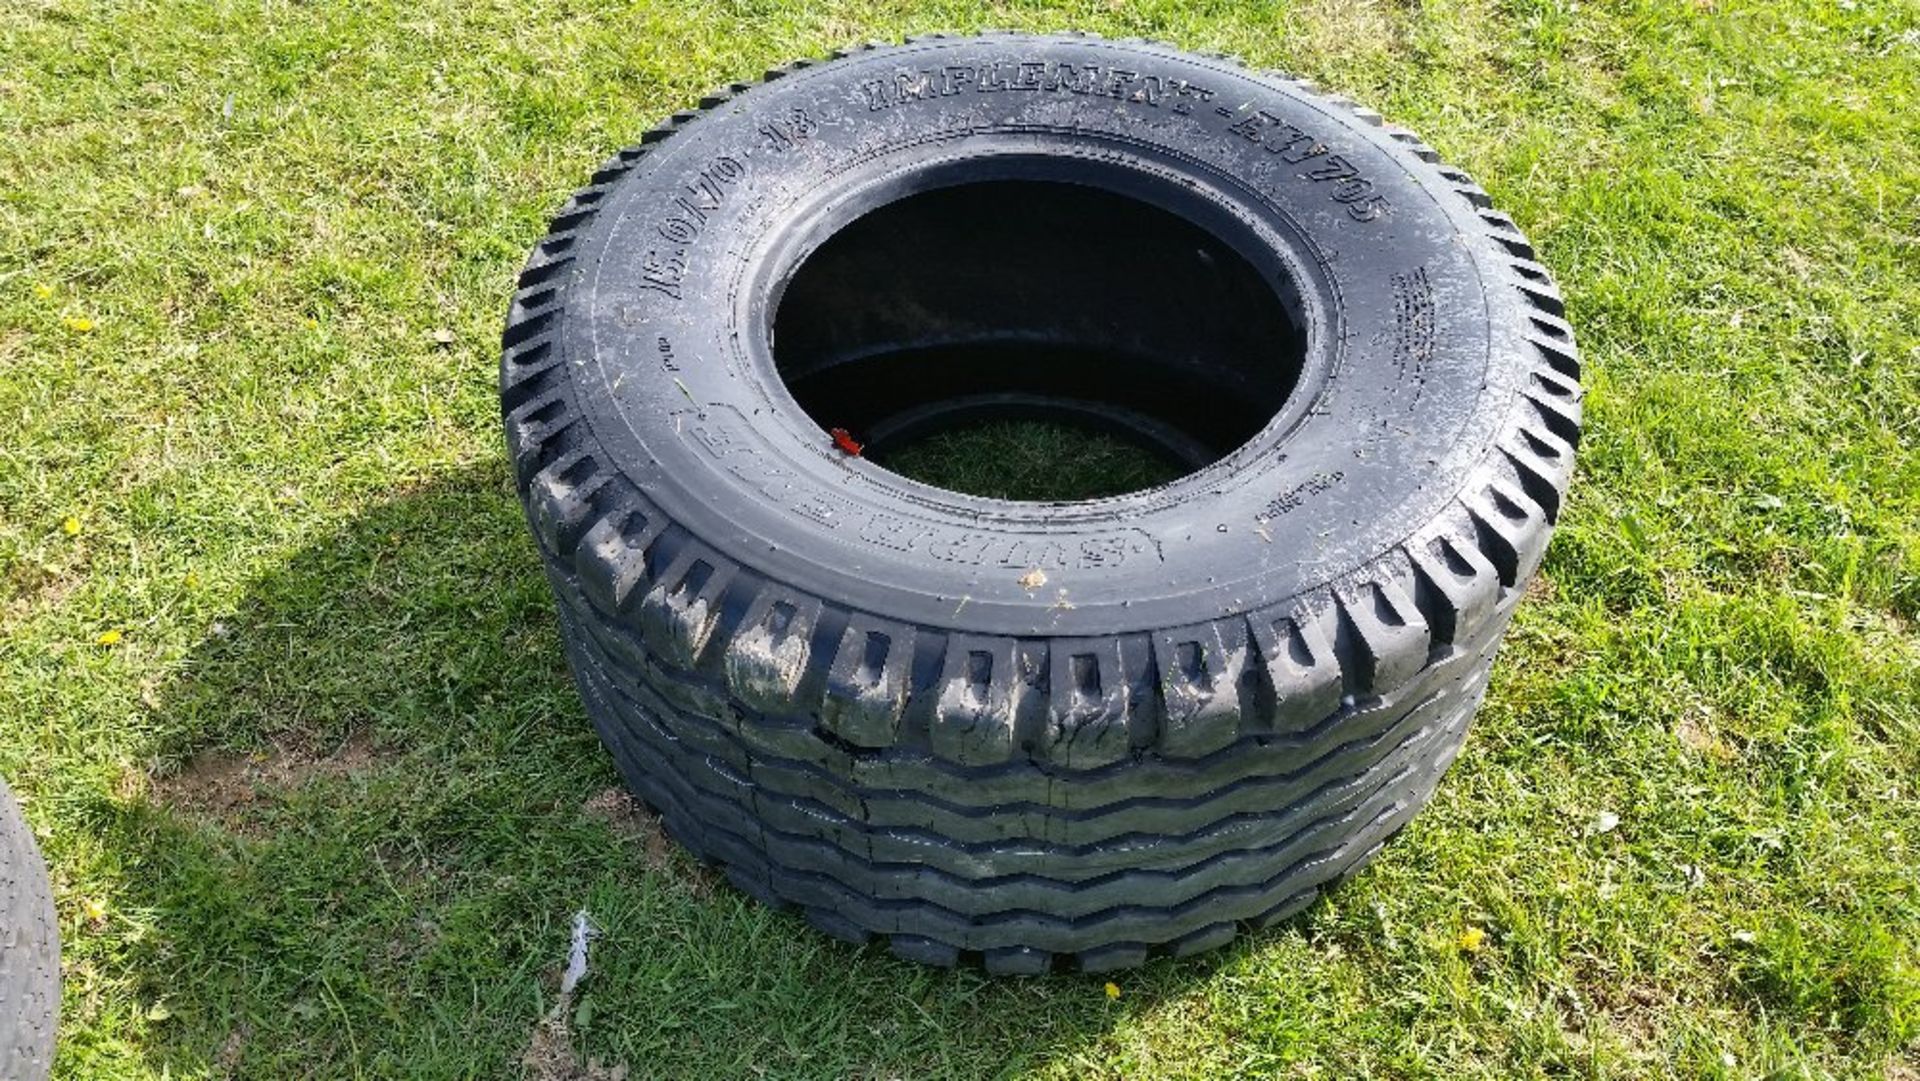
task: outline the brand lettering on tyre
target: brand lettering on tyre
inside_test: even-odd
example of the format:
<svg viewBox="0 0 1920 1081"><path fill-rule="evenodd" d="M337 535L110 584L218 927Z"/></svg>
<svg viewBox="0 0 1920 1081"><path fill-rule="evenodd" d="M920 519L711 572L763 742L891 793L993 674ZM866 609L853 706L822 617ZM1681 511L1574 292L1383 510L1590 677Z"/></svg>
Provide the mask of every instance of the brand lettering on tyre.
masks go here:
<svg viewBox="0 0 1920 1081"><path fill-rule="evenodd" d="M1211 100L1215 92L1188 81L1114 67L1049 60L1025 60L898 70L889 77L870 80L860 85L859 92L869 111L878 111L915 101L954 96L962 93L1045 92L1098 96L1171 110L1177 114L1188 114L1195 104Z"/></svg>
<svg viewBox="0 0 1920 1081"><path fill-rule="evenodd" d="M909 520L882 512L870 515L858 533L868 543L902 552L922 553L940 561L976 566L1070 570L1091 570L1118 567L1134 556L1148 556L1157 562L1163 559L1159 546L1141 531L1115 532L1040 538L1018 537L979 531L953 530L931 523Z"/></svg>
<svg viewBox="0 0 1920 1081"><path fill-rule="evenodd" d="M1315 475L1272 499L1256 517L1257 521L1264 522L1273 520L1304 505L1309 498L1326 492L1344 479L1344 473L1339 470Z"/></svg>
<svg viewBox="0 0 1920 1081"><path fill-rule="evenodd" d="M1329 198L1345 207L1348 215L1356 221L1369 222L1377 219L1391 207L1386 199L1375 191L1372 181L1360 175L1358 167L1342 155L1332 153L1324 141L1264 110L1255 110L1228 125L1227 132L1259 146L1288 165L1312 164L1296 175L1317 185L1326 184ZM1216 109L1220 115L1230 118L1239 115L1231 109Z"/></svg>
<svg viewBox="0 0 1920 1081"><path fill-rule="evenodd" d="M860 83L856 96L873 112L919 101L953 97L965 93L1040 92L1102 97L1169 110L1180 115L1192 114L1194 103L1214 100L1216 92L1186 80L1089 63L1082 64L1053 60L1023 60L896 70L889 76ZM1330 200L1344 207L1348 216L1359 223L1375 221L1391 209L1389 202L1346 156L1334 153L1324 140L1266 111L1256 110L1243 116L1240 111L1220 104L1213 111L1230 122L1225 132L1261 146L1287 165L1311 165L1296 175L1312 184L1323 185Z"/></svg>
<svg viewBox="0 0 1920 1081"><path fill-rule="evenodd" d="M810 139L818 129L818 123L806 109L795 106L782 115L764 121L755 129L762 139L761 148L772 153L783 153Z"/></svg>
<svg viewBox="0 0 1920 1081"><path fill-rule="evenodd" d="M707 162L671 199L651 231L667 245L648 250L641 257L641 287L662 293L675 300L681 299L681 288L687 269L687 248L704 233L710 218L748 175L746 163L729 155L720 155Z"/></svg>
<svg viewBox="0 0 1920 1081"><path fill-rule="evenodd" d="M677 427L686 432L692 442L748 486L774 501L790 500L807 506L810 516L823 521L832 521L833 506L817 507L805 495L795 500L790 489L796 473L779 465L751 442L741 437L740 432L717 418L697 412L683 415L683 423Z"/></svg>

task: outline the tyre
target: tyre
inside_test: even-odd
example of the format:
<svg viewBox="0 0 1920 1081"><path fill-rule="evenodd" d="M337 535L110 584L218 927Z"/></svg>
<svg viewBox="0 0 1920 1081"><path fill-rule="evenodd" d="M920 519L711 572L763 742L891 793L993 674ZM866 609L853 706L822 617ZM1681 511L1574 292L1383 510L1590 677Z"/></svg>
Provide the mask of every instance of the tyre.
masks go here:
<svg viewBox="0 0 1920 1081"><path fill-rule="evenodd" d="M0 780L0 1076L13 1081L39 1081L50 1074L59 992L59 941L47 873L31 833L8 786Z"/></svg>
<svg viewBox="0 0 1920 1081"><path fill-rule="evenodd" d="M1540 559L1567 486L1580 420L1579 365L1558 292L1513 222L1413 135L1304 83L1145 43L992 34L856 49L716 92L607 162L559 213L522 274L504 336L501 388L510 455L587 711L634 791L660 812L672 835L757 899L798 909L821 930L932 964L978 961L994 972L1113 968L1208 948L1297 911L1366 859L1425 802L1460 745L1508 617ZM1178 464L1177 480L1107 498L1048 503L983 498L919 483L884 467L891 451L934 434L1013 416L1131 443Z"/></svg>

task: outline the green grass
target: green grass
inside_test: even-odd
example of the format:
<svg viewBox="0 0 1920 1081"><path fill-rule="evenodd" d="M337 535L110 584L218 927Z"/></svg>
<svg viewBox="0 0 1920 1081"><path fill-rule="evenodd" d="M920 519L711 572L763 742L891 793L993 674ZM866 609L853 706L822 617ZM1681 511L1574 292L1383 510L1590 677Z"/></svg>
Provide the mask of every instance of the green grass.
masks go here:
<svg viewBox="0 0 1920 1081"><path fill-rule="evenodd" d="M509 1077L555 989L571 914L584 905L605 930L571 1020L584 1051L644 1077L1914 1077L1920 1073L1920 172L1920 10L1912 0L1481 0L1023 4L371 0L187 3L12 0L0 15L0 757L50 857L67 948L60 1077ZM1536 597L1521 611L1468 746L1434 803L1368 872L1296 921L1211 957L1125 974L1112 1001L1092 978L1015 981L933 972L830 942L753 905L588 801L616 783L564 674L546 588L506 481L494 397L495 340L513 275L551 210L609 153L707 88L851 40L974 25L1091 29L1231 52L1321 79L1419 130L1514 213L1561 276L1591 373L1582 473Z"/></svg>
<svg viewBox="0 0 1920 1081"><path fill-rule="evenodd" d="M1115 436L1070 425L1034 420L999 420L956 427L907 444L874 460L892 471L932 485L983 497L1040 502L1095 499L1153 488L1178 478L1189 470L1152 451Z"/></svg>

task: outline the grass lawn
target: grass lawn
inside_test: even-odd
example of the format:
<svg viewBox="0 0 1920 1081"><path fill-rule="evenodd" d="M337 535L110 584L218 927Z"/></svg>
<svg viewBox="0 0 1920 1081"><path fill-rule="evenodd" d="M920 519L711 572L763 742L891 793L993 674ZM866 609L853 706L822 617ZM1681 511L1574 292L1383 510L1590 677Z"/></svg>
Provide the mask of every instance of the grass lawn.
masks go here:
<svg viewBox="0 0 1920 1081"><path fill-rule="evenodd" d="M568 1023L578 1052L642 1077L1920 1077L1920 4L1913 0L1312 0L1291 4L1117 0L1079 3L481 0L8 0L0 5L0 756L51 861L67 953L59 1077L513 1077L531 1041L564 1059L549 1009L578 908L605 929ZM546 586L507 481L494 390L497 338L513 276L548 215L607 155L707 88L858 39L985 25L1149 36L1319 78L1414 128L1484 183L1559 271L1588 362L1590 432L1565 523L1499 662L1487 707L1435 802L1369 871L1293 922L1214 955L1122 975L1011 980L929 970L835 943L746 901L668 845L625 803L565 674Z"/></svg>

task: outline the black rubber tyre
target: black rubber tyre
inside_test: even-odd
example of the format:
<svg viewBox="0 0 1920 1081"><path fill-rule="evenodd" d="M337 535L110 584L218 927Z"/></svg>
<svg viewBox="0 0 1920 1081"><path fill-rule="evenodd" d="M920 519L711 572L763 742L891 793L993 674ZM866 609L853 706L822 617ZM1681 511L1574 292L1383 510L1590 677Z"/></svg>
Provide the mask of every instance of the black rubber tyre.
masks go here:
<svg viewBox="0 0 1920 1081"><path fill-rule="evenodd" d="M13 1081L39 1081L50 1074L60 993L58 930L47 874L31 833L8 786L0 780L0 1077Z"/></svg>
<svg viewBox="0 0 1920 1081"><path fill-rule="evenodd" d="M511 457L588 711L631 785L685 845L766 903L797 906L823 931L938 965L979 958L990 971L1103 970L1210 947L1296 911L1364 860L1424 803L1461 743L1510 611L1534 571L1565 492L1580 424L1579 365L1557 291L1512 221L1414 136L1304 83L1148 43L989 34L864 47L715 92L608 162L562 211L522 274L504 338L501 386ZM1045 505L969 497L904 479L870 459L884 444L976 417L1038 415L1121 434L1185 462L1191 473L1160 488L1099 500ZM874 443L865 458L835 447L836 425Z"/></svg>

